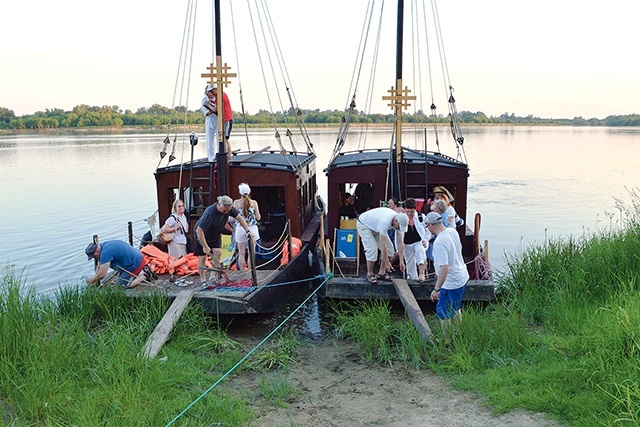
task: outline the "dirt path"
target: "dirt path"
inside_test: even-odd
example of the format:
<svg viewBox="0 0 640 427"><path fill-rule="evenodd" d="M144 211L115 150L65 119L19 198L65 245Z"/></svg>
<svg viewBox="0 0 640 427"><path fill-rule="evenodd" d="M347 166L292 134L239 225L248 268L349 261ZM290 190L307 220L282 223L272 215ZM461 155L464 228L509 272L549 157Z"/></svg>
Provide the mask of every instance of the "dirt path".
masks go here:
<svg viewBox="0 0 640 427"><path fill-rule="evenodd" d="M428 372L407 371L399 367L379 366L373 367L360 363L356 348L352 344L325 338L301 349L301 357L288 374L288 380L300 393L283 408L273 405L260 395L260 375L244 374L230 379L226 386L239 390L247 396L253 396L252 406L258 418L252 422L251 426L419 426L423 427L434 426L550 427L559 425L548 420L543 415L522 411L516 411L495 417L473 394L453 390L444 379Z"/></svg>

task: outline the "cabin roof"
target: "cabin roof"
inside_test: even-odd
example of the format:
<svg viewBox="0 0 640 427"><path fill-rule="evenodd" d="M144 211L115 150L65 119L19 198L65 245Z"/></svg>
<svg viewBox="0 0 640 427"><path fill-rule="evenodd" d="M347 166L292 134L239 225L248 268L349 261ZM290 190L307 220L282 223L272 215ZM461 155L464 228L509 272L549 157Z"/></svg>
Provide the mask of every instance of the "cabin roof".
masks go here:
<svg viewBox="0 0 640 427"><path fill-rule="evenodd" d="M230 162L230 167L253 168L264 168L276 170L296 171L302 169L312 162L317 156L313 153L305 153L289 152L283 154L279 151L261 151L259 152L243 152L234 154Z"/></svg>
<svg viewBox="0 0 640 427"><path fill-rule="evenodd" d="M360 150L340 153L328 167L323 171L326 172L330 170L362 165L368 165L387 164L390 156L390 149L364 149ZM462 169L468 170L468 165L449 156L439 153L432 152L424 153L426 152L403 147L404 161L406 164L417 163L424 164L426 155L428 164Z"/></svg>
<svg viewBox="0 0 640 427"><path fill-rule="evenodd" d="M317 156L313 153L303 153L287 152L285 155L278 151L257 151L255 152L246 152L234 153L229 163L230 168L247 168L266 169L286 171L296 171L301 170L313 161ZM173 165L160 168L155 172L161 174L179 171L180 163ZM193 160L193 169L205 168L209 168L209 163L206 158ZM182 165L183 169L189 168L190 162L187 161Z"/></svg>

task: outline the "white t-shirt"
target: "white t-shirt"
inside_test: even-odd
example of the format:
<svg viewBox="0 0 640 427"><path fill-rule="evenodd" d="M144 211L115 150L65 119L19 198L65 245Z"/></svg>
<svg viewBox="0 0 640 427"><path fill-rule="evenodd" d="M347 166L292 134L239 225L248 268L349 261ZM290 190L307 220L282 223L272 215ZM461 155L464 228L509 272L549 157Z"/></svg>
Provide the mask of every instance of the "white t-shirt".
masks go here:
<svg viewBox="0 0 640 427"><path fill-rule="evenodd" d="M397 212L387 207L379 207L364 212L358 217L358 221L375 233L379 233L386 234L388 230L392 228L392 222Z"/></svg>
<svg viewBox="0 0 640 427"><path fill-rule="evenodd" d="M439 272L439 266L448 265L449 269L445 281L441 287L445 289L456 289L465 285L469 279L469 274L462 255L462 249L460 239L456 230L451 228L447 228L438 234L433 244L433 255L436 274Z"/></svg>

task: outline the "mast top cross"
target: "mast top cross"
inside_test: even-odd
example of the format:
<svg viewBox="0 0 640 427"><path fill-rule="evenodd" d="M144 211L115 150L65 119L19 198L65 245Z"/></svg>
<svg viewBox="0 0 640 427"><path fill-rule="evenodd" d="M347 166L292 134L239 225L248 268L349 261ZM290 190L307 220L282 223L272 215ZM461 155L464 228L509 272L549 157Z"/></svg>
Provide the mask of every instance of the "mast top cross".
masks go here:
<svg viewBox="0 0 640 427"><path fill-rule="evenodd" d="M398 108L404 108L405 110L412 104L408 101L416 100L416 96L410 95L409 94L411 91L406 85L404 89L397 89L392 87L388 90L389 96L383 96L382 99L386 101L390 101L387 105L393 109Z"/></svg>
<svg viewBox="0 0 640 427"><path fill-rule="evenodd" d="M201 77L208 79L208 83L214 86L219 83L226 87L230 83L229 78L236 77L236 73L229 73L230 67L225 63L224 65L220 64L217 66L212 63L206 68L210 71L207 73L202 73Z"/></svg>

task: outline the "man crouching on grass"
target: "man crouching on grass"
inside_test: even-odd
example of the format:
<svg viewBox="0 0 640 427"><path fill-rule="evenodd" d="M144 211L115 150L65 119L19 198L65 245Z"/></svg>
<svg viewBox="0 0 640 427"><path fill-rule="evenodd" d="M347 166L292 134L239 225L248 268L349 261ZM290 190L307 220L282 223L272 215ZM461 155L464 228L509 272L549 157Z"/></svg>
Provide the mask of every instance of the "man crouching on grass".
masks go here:
<svg viewBox="0 0 640 427"><path fill-rule="evenodd" d="M144 268L145 264L142 254L124 241L116 240L99 243L90 243L86 248L85 253L89 260L95 259L99 261L99 266L94 276L86 279L86 283L92 286L107 275L109 268L113 268L119 272L118 279L118 284L128 289L138 286L145 278L146 272Z"/></svg>
<svg viewBox="0 0 640 427"><path fill-rule="evenodd" d="M450 343L450 335L448 329L454 316L458 314L458 321L462 321L461 302L469 276L462 254L462 247L459 235L454 228L445 227L442 221L441 215L435 212L430 212L426 218L427 229L437 236L433 244L433 254L435 270L437 277L435 285L430 297L433 302L437 301L436 308L436 313L441 322L445 341Z"/></svg>

